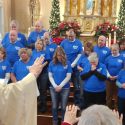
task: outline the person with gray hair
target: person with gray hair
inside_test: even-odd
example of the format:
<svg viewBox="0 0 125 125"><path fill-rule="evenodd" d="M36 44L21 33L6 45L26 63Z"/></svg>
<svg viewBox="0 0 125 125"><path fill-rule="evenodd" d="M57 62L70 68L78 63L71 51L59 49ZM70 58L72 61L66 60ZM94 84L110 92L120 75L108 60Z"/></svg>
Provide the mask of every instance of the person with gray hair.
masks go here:
<svg viewBox="0 0 125 125"><path fill-rule="evenodd" d="M105 81L107 78L107 72L106 68L104 64L100 63L98 58L97 53L94 52L90 54L88 58L89 62L86 66L85 64L84 70L81 73L81 79L84 80L84 84L83 89L84 95L85 107L87 107L94 104L105 104L106 102L106 86Z"/></svg>
<svg viewBox="0 0 125 125"><path fill-rule="evenodd" d="M64 122L60 125L72 125L76 123L77 122L79 123L76 125L122 125L122 121L123 115L119 116L119 113L117 111L113 111L108 108L107 106L101 105L95 105L91 106L86 109L82 111L81 116L77 118L76 116L77 112L77 107L73 105L74 106L69 105L71 106L67 106L65 115Z"/></svg>
<svg viewBox="0 0 125 125"><path fill-rule="evenodd" d="M19 32L19 24L16 20L12 20L10 23L10 31L13 30L17 31L17 41L19 41L25 48L27 44L27 41L25 35L23 33ZM2 45L4 46L6 46L4 45L9 43L9 36L10 32L7 32L4 37L2 41Z"/></svg>
<svg viewBox="0 0 125 125"><path fill-rule="evenodd" d="M117 109L118 100L117 97L118 89L116 85L116 81L119 73L121 69L122 70L124 66L124 58L119 52L119 45L117 44L113 44L111 47L111 52L112 54L106 58L105 63L108 73L108 78L106 84L107 82L107 94L106 92L107 96L107 104L112 110L113 108Z"/></svg>
<svg viewBox="0 0 125 125"><path fill-rule="evenodd" d="M33 63L33 59L32 61L31 58L30 59L32 52L30 49L25 48L21 48L18 53L20 58L20 60L15 62L15 63L12 69L11 74L11 78L12 82L16 82L23 79L29 72L29 65L30 67Z"/></svg>
<svg viewBox="0 0 125 125"><path fill-rule="evenodd" d="M41 21L39 20L35 22L34 29L32 32L30 32L28 39L27 46L32 49L36 48L35 47L35 42L39 39L41 39L46 31L46 30L43 29L43 25Z"/></svg>

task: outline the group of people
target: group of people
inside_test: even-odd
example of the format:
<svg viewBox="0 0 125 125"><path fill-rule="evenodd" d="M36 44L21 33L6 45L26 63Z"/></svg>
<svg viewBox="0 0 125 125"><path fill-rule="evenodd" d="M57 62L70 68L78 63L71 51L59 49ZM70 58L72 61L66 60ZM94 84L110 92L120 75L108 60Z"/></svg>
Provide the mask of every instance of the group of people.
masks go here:
<svg viewBox="0 0 125 125"><path fill-rule="evenodd" d="M12 21L10 24L10 31L4 37L1 44L0 53L0 78L4 79L4 83L6 84L11 81L14 83L24 79L30 72L30 68L34 62L38 58L44 57L44 62L42 59L41 65L46 62L41 72L37 78L37 82L39 93L39 103L40 101L39 111L43 113L47 111L47 90L49 86L52 101L52 105L53 125L58 125L58 108L61 104L61 111L62 121L64 120L64 116L66 109L67 104L70 91L70 84L72 83L74 87L74 104L80 109L84 109L94 104L99 104L106 105L106 103L109 108L114 109L112 108L118 109L119 113L123 115L123 124L125 125L125 79L124 75L125 69L124 65L125 61L125 40L123 39L117 44L111 45L111 48L106 47L106 37L102 35L98 38L97 45L93 46L93 43L89 42L86 42L83 48L82 42L76 38L76 35L73 29L69 29L67 33L67 37L62 41L60 45L57 45L53 42L49 32L45 31L42 27L42 23L38 20L35 24L34 30L29 34L28 39L21 33L18 30L18 25L16 21Z"/></svg>

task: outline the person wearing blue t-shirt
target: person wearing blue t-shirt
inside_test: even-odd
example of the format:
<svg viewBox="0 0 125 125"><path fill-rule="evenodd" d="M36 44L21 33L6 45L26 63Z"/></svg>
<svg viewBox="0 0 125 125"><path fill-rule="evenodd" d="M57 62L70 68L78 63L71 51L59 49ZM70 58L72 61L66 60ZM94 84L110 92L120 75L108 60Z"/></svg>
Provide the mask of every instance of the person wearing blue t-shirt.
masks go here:
<svg viewBox="0 0 125 125"><path fill-rule="evenodd" d="M76 39L76 35L74 31L72 29L68 31L67 36L68 34L67 38L62 41L60 45L64 50L66 54L68 60L71 64L71 66L73 70L72 76L71 78L72 83L73 81L74 89L74 100L76 105L79 106L80 104L80 88L79 75L79 71L77 69L77 63L82 53L82 44L80 40Z"/></svg>
<svg viewBox="0 0 125 125"><path fill-rule="evenodd" d="M123 114L123 125L125 125L125 66L119 73L117 79L116 84L118 87L118 110L120 114Z"/></svg>
<svg viewBox="0 0 125 125"><path fill-rule="evenodd" d="M14 64L14 63L19 60L18 50L19 51L22 47L23 49L23 45L18 41L17 40L17 31L15 30L11 30L9 36L10 42L8 43L9 44L4 47L6 51L6 57L9 62L11 65L12 68Z"/></svg>
<svg viewBox="0 0 125 125"><path fill-rule="evenodd" d="M70 85L69 81L71 77L72 70L70 62L67 61L65 53L62 47L58 46L54 54L54 55L53 59L49 65L49 79L51 83L50 90L50 92L52 100L52 107L53 121L53 125L58 125L58 107L59 103L61 103L62 119L61 118L62 122L64 119L64 115L66 108L67 103L70 90Z"/></svg>
<svg viewBox="0 0 125 125"><path fill-rule="evenodd" d="M115 83L116 83L116 81L118 74L123 67L124 65L124 59L122 55L121 56L119 52L119 48L118 44L113 44L111 47L111 51L112 55L110 55L110 56L106 58L105 63L105 64L107 68L108 73L107 88L107 105L111 108L116 108L117 110L117 87Z"/></svg>
<svg viewBox="0 0 125 125"><path fill-rule="evenodd" d="M85 42L83 53L77 63L77 68L80 74L81 74L84 69L84 68L89 62L88 57L93 51L93 47L92 43L88 42L86 44ZM80 86L81 94L81 106L80 106L82 110L84 107L84 98L83 93L84 95L83 90L83 86L84 82L81 78L80 76L79 80L80 78L80 82L81 88Z"/></svg>
<svg viewBox="0 0 125 125"><path fill-rule="evenodd" d="M43 36L43 37L45 41L46 48L45 48L48 52L49 50L50 56L51 61L53 58L54 53L57 47L57 45L51 41L50 33L49 32L45 32Z"/></svg>
<svg viewBox="0 0 125 125"><path fill-rule="evenodd" d="M120 52L120 53L124 58L125 60L125 39L121 39L119 43L117 44L119 44Z"/></svg>
<svg viewBox="0 0 125 125"><path fill-rule="evenodd" d="M11 78L12 82L16 82L23 79L29 72L29 68L33 63L35 61L31 60L30 56L31 58L31 53L32 53L30 49L25 48L21 48L19 51L20 60L15 62L14 66L13 66L11 74Z"/></svg>
<svg viewBox="0 0 125 125"><path fill-rule="evenodd" d="M0 79L4 79L4 83L7 84L9 82L10 78L11 67L10 64L6 59L6 53L5 49L1 47L0 50Z"/></svg>
<svg viewBox="0 0 125 125"><path fill-rule="evenodd" d="M90 63L87 64L84 68L83 72L81 73L81 77L83 81L84 79L84 84L83 89L84 93L85 107L87 107L94 104L106 104L106 86L105 81L107 78L107 73L106 66L104 64L100 63L96 53L94 52L89 55L88 59Z"/></svg>
<svg viewBox="0 0 125 125"><path fill-rule="evenodd" d="M48 67L50 60L50 55L48 50L45 50L44 41L45 43L44 39L40 39L38 40L37 40L35 44L35 48L32 53L32 59L35 60L36 60L36 58L41 56L44 57L44 61L48 62L48 63L43 69L43 71L39 76L37 80L38 87L40 92L40 98L39 96L40 102L40 107L39 111L43 113L46 112L47 108L47 91L49 83L48 72Z"/></svg>
<svg viewBox="0 0 125 125"><path fill-rule="evenodd" d="M17 32L17 37L18 35L17 40L18 41L25 47L27 45L27 41L25 35L23 33L19 32L18 31L19 28L18 23L16 20L12 20L10 24L10 30L16 30ZM7 32L2 40L2 45L5 46L5 44L9 44L9 31L8 34Z"/></svg>
<svg viewBox="0 0 125 125"><path fill-rule="evenodd" d="M106 58L107 57L111 54L110 50L107 46L106 48L106 37L102 35L100 37L99 35L98 41L98 45L94 46L94 52L96 52L99 58L99 62L104 63Z"/></svg>
<svg viewBox="0 0 125 125"><path fill-rule="evenodd" d="M43 28L41 21L39 20L40 21L36 21L34 29L34 31L32 31L29 35L28 39L28 43L27 43L29 48L34 49L35 47L35 41L36 43L37 39L41 39L42 38L44 33L46 32Z"/></svg>

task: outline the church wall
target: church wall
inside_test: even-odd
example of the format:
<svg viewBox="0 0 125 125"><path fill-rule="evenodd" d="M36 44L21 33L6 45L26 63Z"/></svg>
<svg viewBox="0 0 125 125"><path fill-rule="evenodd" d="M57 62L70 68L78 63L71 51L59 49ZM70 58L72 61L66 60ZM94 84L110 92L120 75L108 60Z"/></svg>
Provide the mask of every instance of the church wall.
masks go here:
<svg viewBox="0 0 125 125"><path fill-rule="evenodd" d="M15 19L18 20L18 21L20 25L20 30L23 32L27 33L28 31L28 27L32 26L31 25L29 15L29 0L3 0L4 2L4 30L5 32L9 30L9 21L10 23L11 19ZM51 2L49 2L53 0L39 0L40 2L41 12L40 10L41 19L43 23L43 27L44 25L45 29L48 29L49 27L49 20L51 8ZM63 20L64 8L65 3L63 2L66 0L60 0L60 6L61 20ZM120 7L119 7L121 0L117 0L118 2L117 6L117 10L119 10ZM11 4L12 1L12 6Z"/></svg>

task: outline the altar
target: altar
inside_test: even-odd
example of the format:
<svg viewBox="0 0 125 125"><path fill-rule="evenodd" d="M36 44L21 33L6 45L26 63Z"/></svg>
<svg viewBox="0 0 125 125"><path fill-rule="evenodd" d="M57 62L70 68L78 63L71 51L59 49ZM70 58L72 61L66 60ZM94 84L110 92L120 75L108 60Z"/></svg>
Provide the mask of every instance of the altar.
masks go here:
<svg viewBox="0 0 125 125"><path fill-rule="evenodd" d="M117 18L116 14L117 4L117 0L65 0L65 5L64 20L68 21L72 21L74 20L78 21L81 27L81 31L82 31L81 37L90 38L94 36L95 34L95 27L100 24L106 22L115 23L115 22Z"/></svg>

